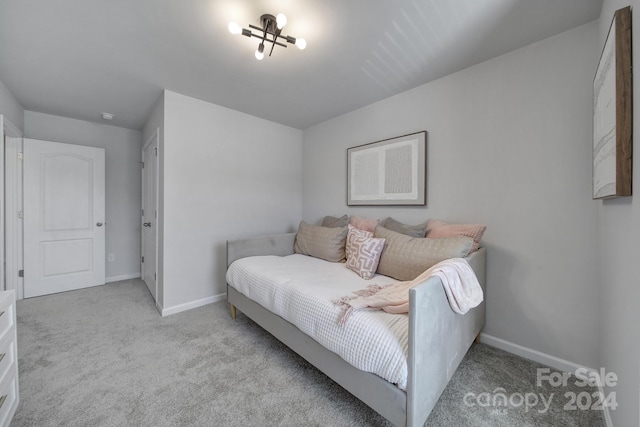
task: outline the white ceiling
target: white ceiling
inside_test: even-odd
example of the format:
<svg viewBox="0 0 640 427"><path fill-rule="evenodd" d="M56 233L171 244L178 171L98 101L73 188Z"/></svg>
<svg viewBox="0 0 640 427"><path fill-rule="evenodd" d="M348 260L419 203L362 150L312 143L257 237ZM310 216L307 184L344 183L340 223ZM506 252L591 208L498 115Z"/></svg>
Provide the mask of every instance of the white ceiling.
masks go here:
<svg viewBox="0 0 640 427"><path fill-rule="evenodd" d="M0 5L0 79L27 110L98 122L102 111L116 114L111 124L140 130L163 88L302 129L598 18L603 0L201 0L1 0ZM258 25L260 14L285 12L289 22L282 33L307 39L307 49L276 47L272 56L258 62L253 56L259 40L228 33L227 22L236 20L241 26Z"/></svg>

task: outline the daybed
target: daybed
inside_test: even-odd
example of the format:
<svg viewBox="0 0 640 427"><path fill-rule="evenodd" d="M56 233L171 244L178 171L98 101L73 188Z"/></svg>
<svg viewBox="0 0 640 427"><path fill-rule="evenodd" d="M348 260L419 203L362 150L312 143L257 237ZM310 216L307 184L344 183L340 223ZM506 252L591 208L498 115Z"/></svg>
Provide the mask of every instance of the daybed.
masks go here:
<svg viewBox="0 0 640 427"><path fill-rule="evenodd" d="M485 306L484 302L463 315L455 313L451 307L440 279L433 276L410 290L408 322L408 349L406 360L406 383L405 390L375 374L358 369L305 333L298 327L259 304L236 289L233 282L227 285L227 297L234 318L238 309L333 380L397 426L422 426L469 348L485 323ZM227 267L237 260L249 257L272 256L282 257L293 256L296 233L227 241ZM465 258L475 273L482 288L485 289L486 250L481 248ZM286 272L279 272L277 280L286 281ZM237 281L227 275L227 282ZM261 262L269 261L270 257L264 257Z"/></svg>

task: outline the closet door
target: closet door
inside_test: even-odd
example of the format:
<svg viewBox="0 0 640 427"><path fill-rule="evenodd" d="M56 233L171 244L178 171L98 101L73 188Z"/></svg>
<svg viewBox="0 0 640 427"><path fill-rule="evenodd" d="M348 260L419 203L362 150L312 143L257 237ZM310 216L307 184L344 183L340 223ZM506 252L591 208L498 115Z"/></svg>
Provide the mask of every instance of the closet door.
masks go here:
<svg viewBox="0 0 640 427"><path fill-rule="evenodd" d="M142 279L146 284L154 300L158 303L157 286L157 213L158 149L157 132L145 146L142 152L143 165L142 174L142 208L143 212L142 219L142 261L141 265Z"/></svg>
<svg viewBox="0 0 640 427"><path fill-rule="evenodd" d="M31 297L105 284L105 149L29 139L24 139L23 167L24 181L24 297Z"/></svg>

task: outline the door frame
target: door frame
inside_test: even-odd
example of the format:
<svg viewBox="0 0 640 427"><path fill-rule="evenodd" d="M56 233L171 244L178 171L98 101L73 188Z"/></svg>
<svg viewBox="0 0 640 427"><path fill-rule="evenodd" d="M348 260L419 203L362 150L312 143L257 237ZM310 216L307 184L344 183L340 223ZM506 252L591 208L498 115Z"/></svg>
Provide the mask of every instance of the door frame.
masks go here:
<svg viewBox="0 0 640 427"><path fill-rule="evenodd" d="M22 160L18 157L22 150L22 141L23 135L22 131L4 116L2 122L4 136L1 141L4 148L4 173L0 175L0 180L4 194L4 227L1 227L4 239L5 273L3 278L4 282L4 289L8 290L12 289L16 291L16 299L23 299L23 278L18 273L22 268L23 263L22 240L22 199L23 195L22 178ZM5 137L18 138L17 140L5 142Z"/></svg>
<svg viewBox="0 0 640 427"><path fill-rule="evenodd" d="M157 308L159 308L158 301L158 276L157 272L158 268L158 219L159 193L159 152L160 148L159 143L159 134L160 130L157 126L154 132L142 146L141 153L141 207L140 218L143 219L142 210L144 206L146 192L145 183L145 171L143 165L145 150L155 142L156 149L158 151L155 157L155 176L154 178L156 182L155 189L155 205L154 207L156 214L154 218L155 224L155 267L156 271L155 282L155 303ZM140 232L141 245L140 264L141 279L144 281L144 263L142 263L142 256L144 256L144 229L141 225Z"/></svg>

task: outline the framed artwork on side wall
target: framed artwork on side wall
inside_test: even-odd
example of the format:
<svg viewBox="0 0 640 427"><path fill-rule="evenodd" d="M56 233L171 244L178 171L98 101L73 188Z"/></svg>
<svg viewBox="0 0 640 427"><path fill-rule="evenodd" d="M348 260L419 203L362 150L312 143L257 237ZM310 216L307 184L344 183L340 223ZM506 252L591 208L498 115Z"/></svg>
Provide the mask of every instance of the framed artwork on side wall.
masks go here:
<svg viewBox="0 0 640 427"><path fill-rule="evenodd" d="M600 199L623 196L630 196L632 192L632 62L631 35L631 10L629 6L615 12L596 72L593 84L593 199Z"/></svg>
<svg viewBox="0 0 640 427"><path fill-rule="evenodd" d="M352 206L393 205L426 205L426 130L407 135L375 142L347 149L347 172L348 176L347 205Z"/></svg>

